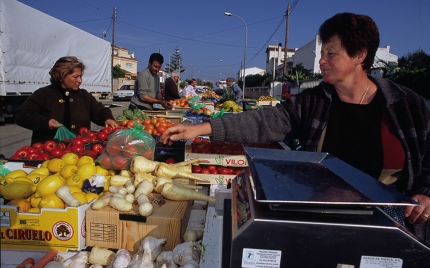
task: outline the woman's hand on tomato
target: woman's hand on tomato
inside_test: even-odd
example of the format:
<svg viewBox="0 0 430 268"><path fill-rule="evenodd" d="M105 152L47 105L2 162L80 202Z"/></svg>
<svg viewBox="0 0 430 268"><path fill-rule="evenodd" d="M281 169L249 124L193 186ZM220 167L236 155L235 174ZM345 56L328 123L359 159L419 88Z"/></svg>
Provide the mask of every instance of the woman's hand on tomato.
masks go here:
<svg viewBox="0 0 430 268"><path fill-rule="evenodd" d="M414 224L420 224L429 221L430 214L430 197L421 194L417 194L417 195L412 196L412 199L421 204L421 206L410 206L406 207L404 212L405 214L405 218L408 218L409 223ZM428 217L424 217L427 215Z"/></svg>
<svg viewBox="0 0 430 268"><path fill-rule="evenodd" d="M109 119L105 121L105 127L109 127L108 126L112 127L112 129L114 129L118 127L119 127L119 125L116 121L112 119Z"/></svg>

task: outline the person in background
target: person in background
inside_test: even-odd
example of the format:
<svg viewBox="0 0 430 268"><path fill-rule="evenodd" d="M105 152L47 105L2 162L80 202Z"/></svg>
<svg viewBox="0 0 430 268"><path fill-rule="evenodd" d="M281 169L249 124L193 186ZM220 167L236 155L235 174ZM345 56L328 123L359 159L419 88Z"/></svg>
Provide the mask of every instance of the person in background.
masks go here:
<svg viewBox="0 0 430 268"><path fill-rule="evenodd" d="M183 89L186 87L187 83L186 81L181 81L179 84L179 94L181 97Z"/></svg>
<svg viewBox="0 0 430 268"><path fill-rule="evenodd" d="M179 73L177 72L172 72L171 77L167 79L166 78L164 93L164 99L167 101L173 100L180 99L179 93L178 90L177 82L179 78Z"/></svg>
<svg viewBox="0 0 430 268"><path fill-rule="evenodd" d="M235 95L235 101L238 102L242 101L243 93L242 89L233 81L236 81L232 78L230 77L226 79L226 82L227 88L231 93Z"/></svg>
<svg viewBox="0 0 430 268"><path fill-rule="evenodd" d="M31 144L39 142L43 142L54 139L58 127L63 125L73 133L78 134L81 127L91 128L91 122L101 126L116 128L118 126L110 109L105 107L102 103L98 102L94 96L86 90L80 88L84 71L86 67L82 61L73 56L66 56L57 60L49 72L51 85L40 88L30 95L26 100L16 111L16 124L33 131L31 140Z"/></svg>
<svg viewBox="0 0 430 268"><path fill-rule="evenodd" d="M189 140L202 135L210 135L213 141L224 141L250 144L257 143L270 143L298 139L303 150L314 152L327 152L396 190L409 196L422 205L405 207L391 206L383 209L391 216L430 245L430 112L422 98L412 90L387 79L370 77L367 73L372 66L379 43L379 31L374 21L369 16L350 13L340 13L327 20L320 26L318 35L321 43L321 56L319 63L324 80L316 87L304 90L272 108L246 112L214 119L199 125L190 125L178 124L169 128L161 135L160 142L171 143L177 140Z"/></svg>
<svg viewBox="0 0 430 268"><path fill-rule="evenodd" d="M195 96L199 96L198 95L195 88L197 84L197 83L196 79L191 79L188 81L188 85L181 91L181 97L186 98Z"/></svg>
<svg viewBox="0 0 430 268"><path fill-rule="evenodd" d="M170 109L174 106L163 98L160 92L160 83L158 73L164 61L164 59L162 55L158 53L154 53L150 55L148 63L148 67L139 73L135 82L134 94L129 105L129 109L132 110L138 109L145 110L154 110L153 104L159 104L166 109Z"/></svg>

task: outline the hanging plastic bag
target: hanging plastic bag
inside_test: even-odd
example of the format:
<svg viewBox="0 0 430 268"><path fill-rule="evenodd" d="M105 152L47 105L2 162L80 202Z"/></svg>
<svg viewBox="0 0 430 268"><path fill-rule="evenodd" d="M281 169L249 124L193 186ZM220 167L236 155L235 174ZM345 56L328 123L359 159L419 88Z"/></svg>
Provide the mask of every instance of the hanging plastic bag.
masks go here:
<svg viewBox="0 0 430 268"><path fill-rule="evenodd" d="M148 132L144 131L144 126L134 121L134 128L130 127L127 129L118 130L112 134L107 142L104 152L99 156L98 161L101 166L106 169L116 170L129 169L131 160L136 156L141 156L154 161L154 154L156 143L153 137Z"/></svg>
<svg viewBox="0 0 430 268"><path fill-rule="evenodd" d="M64 125L61 125L57 130L56 134L54 138L55 139L60 140L58 141L63 141L67 139L72 139L76 137L76 134L67 129Z"/></svg>

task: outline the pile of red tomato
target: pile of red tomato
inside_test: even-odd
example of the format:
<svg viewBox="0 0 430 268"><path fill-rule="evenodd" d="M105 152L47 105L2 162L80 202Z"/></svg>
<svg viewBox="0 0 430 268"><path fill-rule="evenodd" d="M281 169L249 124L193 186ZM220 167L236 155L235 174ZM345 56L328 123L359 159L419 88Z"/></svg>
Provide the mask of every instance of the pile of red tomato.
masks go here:
<svg viewBox="0 0 430 268"><path fill-rule="evenodd" d="M243 169L243 167L233 167L227 166L229 167L217 165L206 165L200 164L202 165L193 165L192 168L192 172L194 173L207 174L214 174L233 175L238 175Z"/></svg>
<svg viewBox="0 0 430 268"><path fill-rule="evenodd" d="M71 152L75 153L80 157L84 155L87 155L95 159L104 151L106 143L112 133L117 130L110 127L106 127L97 132L91 131L85 127L79 129L79 135L72 139L60 141L54 140L49 140L43 143L35 143L31 146L24 146L15 152L15 154L9 158L15 160L36 160L40 161L49 160L53 158L60 158L65 154Z"/></svg>

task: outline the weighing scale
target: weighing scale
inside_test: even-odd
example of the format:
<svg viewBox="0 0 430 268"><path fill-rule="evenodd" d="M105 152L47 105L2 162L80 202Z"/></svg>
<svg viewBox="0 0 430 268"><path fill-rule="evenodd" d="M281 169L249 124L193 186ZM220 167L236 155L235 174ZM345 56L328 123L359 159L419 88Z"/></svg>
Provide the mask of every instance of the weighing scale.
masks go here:
<svg viewBox="0 0 430 268"><path fill-rule="evenodd" d="M249 168L244 170L232 181L232 199L224 202L222 267L261 267L272 268L279 267L308 268L312 267L351 268L387 268L430 267L430 247L383 211L382 206L418 206L415 201L383 184L368 175L327 153L321 153L253 148L245 148Z"/></svg>

